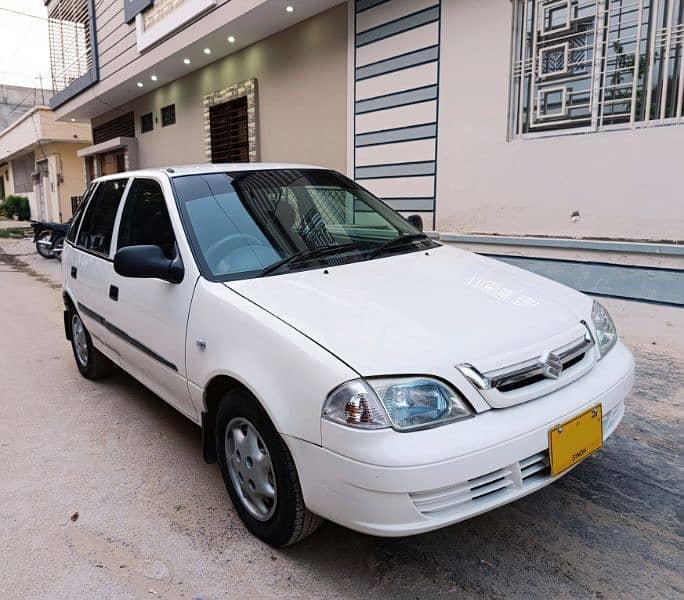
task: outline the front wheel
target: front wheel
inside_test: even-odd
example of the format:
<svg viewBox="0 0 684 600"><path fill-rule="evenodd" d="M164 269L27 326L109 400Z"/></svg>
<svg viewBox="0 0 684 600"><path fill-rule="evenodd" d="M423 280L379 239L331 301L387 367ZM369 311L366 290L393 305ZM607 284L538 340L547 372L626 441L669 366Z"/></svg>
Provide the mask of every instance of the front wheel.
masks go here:
<svg viewBox="0 0 684 600"><path fill-rule="evenodd" d="M225 395L218 409L216 427L216 445L219 465L230 497L239 515L249 530L257 537L275 547L282 547L294 544L314 532L323 521L306 508L293 459L284 441L255 399L245 392L235 389Z"/></svg>

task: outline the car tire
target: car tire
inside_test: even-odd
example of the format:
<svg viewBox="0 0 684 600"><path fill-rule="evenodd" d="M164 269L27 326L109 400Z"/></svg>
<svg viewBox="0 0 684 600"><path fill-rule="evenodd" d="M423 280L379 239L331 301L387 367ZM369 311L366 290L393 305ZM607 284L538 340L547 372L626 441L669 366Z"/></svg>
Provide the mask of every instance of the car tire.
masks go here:
<svg viewBox="0 0 684 600"><path fill-rule="evenodd" d="M75 310L70 310L68 314L68 321L70 329L70 335L72 348L77 367L83 377L93 380L101 378L109 374L112 368L112 364L110 360L94 347L91 336L83 323L79 314Z"/></svg>
<svg viewBox="0 0 684 600"><path fill-rule="evenodd" d="M51 247L42 245L40 242L51 238L52 232L46 231L41 233L36 241L35 245L37 251L42 257L47 259L54 258L54 255L51 249Z"/></svg>
<svg viewBox="0 0 684 600"><path fill-rule="evenodd" d="M215 428L217 457L226 487L239 516L252 534L272 546L279 548L294 544L311 534L321 525L322 519L306 508L294 462L287 446L262 408L252 396L243 390L232 390L225 395L218 408ZM273 500L268 496L272 487L275 493ZM258 493L263 489L269 490L265 496Z"/></svg>

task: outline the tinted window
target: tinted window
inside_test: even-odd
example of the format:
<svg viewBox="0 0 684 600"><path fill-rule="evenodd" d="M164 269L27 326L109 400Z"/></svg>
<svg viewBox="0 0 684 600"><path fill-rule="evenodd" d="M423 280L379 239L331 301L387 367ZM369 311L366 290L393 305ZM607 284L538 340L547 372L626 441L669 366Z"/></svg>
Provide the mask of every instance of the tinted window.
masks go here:
<svg viewBox="0 0 684 600"><path fill-rule="evenodd" d="M76 208L67 237L67 240L73 243L75 242L77 232L83 216L85 209L94 189L96 188L96 184L91 184L84 195L81 201Z"/></svg>
<svg viewBox="0 0 684 600"><path fill-rule="evenodd" d="M77 239L77 245L85 249L105 255L109 255L114 223L119 204L127 182L125 179L100 182L87 207Z"/></svg>
<svg viewBox="0 0 684 600"><path fill-rule="evenodd" d="M117 249L128 246L141 245L154 245L159 246L168 258L175 258L175 238L161 187L157 181L149 179L135 179L128 193L119 229Z"/></svg>

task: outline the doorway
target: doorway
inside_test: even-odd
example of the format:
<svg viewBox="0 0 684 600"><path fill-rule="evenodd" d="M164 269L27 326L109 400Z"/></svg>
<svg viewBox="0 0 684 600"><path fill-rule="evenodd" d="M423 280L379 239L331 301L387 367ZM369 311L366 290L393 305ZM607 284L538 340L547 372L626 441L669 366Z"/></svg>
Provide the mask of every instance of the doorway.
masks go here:
<svg viewBox="0 0 684 600"><path fill-rule="evenodd" d="M111 175L123 172L126 170L125 162L125 150L119 150L101 154L97 157L99 161L99 175L103 176L106 175Z"/></svg>

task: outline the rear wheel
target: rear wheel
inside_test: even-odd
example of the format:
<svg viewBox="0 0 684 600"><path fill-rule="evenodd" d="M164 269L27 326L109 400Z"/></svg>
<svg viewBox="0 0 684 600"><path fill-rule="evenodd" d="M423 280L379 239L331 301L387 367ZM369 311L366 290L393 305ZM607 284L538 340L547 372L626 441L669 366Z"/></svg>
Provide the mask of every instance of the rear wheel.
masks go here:
<svg viewBox="0 0 684 600"><path fill-rule="evenodd" d="M293 544L313 533L323 521L306 508L293 459L285 443L266 414L253 397L241 390L233 390L225 395L218 409L216 425L216 445L219 465L230 497L239 515L249 530L257 537L275 547L281 547Z"/></svg>
<svg viewBox="0 0 684 600"><path fill-rule="evenodd" d="M38 235L36 242L36 250L42 257L47 258L55 258L51 248L52 245L51 240L51 235L52 235L50 231L45 231Z"/></svg>
<svg viewBox="0 0 684 600"><path fill-rule="evenodd" d="M111 370L112 364L106 357L93 346L91 337L77 312L71 310L69 314L70 333L72 347L77 366L81 375L88 379L98 379L108 374Z"/></svg>

